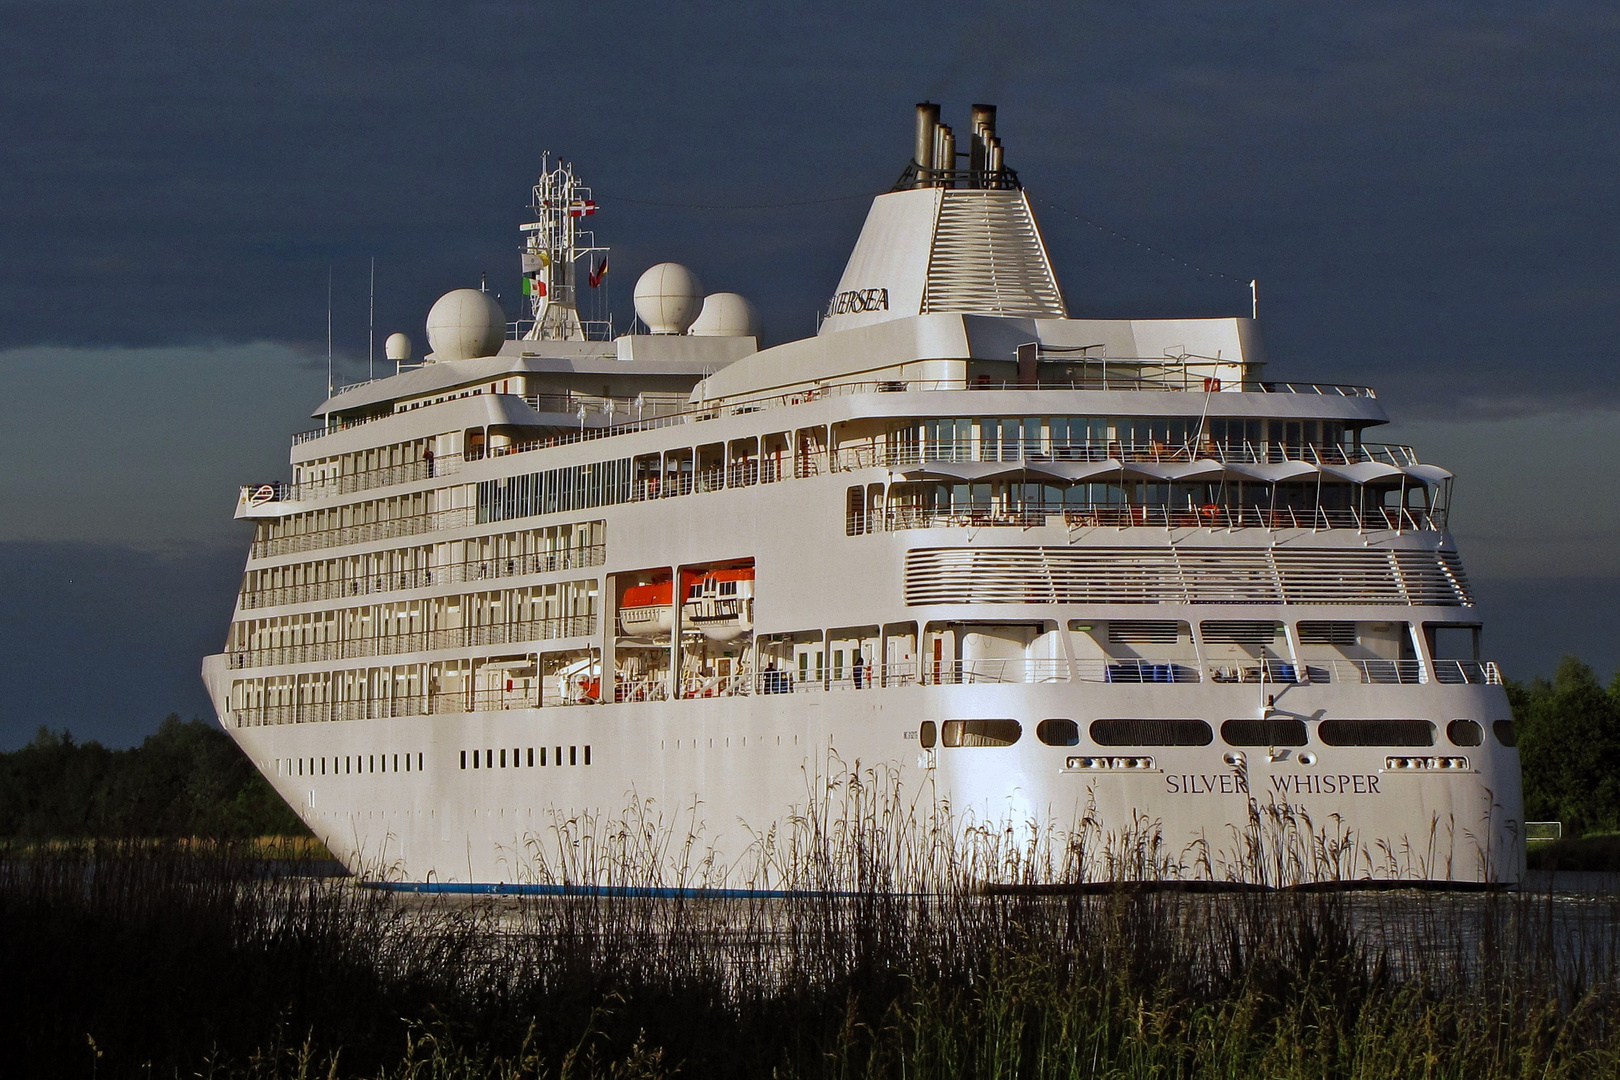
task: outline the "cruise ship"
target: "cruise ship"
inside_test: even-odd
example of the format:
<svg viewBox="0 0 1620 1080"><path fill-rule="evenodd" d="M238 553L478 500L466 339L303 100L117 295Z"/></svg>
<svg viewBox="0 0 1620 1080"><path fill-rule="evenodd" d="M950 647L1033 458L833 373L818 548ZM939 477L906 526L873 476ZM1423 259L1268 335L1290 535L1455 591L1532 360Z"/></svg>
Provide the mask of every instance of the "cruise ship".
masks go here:
<svg viewBox="0 0 1620 1080"><path fill-rule="evenodd" d="M419 889L658 889L768 892L839 884L803 869L877 845L892 853L978 846L992 852L946 863L985 885L1073 886L1117 878L1265 885L1423 881L1480 887L1514 882L1523 872L1521 773L1500 671L1479 655L1480 619L1447 523L1454 476L1408 447L1375 441L1388 415L1368 387L1278 380L1250 318L1072 319L1025 189L1005 160L993 106L974 105L962 142L929 103L917 108L914 150L892 190L876 196L813 337L762 348L753 308L737 293L705 294L692 270L662 262L639 275L632 332L616 334L596 301L608 261L591 228L598 205L570 166L546 159L521 236L522 311L514 322L484 289L456 289L431 308L424 353L399 333L387 342L393 374L334 392L316 411L320 427L292 437L289 478L243 486L235 513L255 530L227 642L202 668L222 725L331 852L369 883Z"/></svg>

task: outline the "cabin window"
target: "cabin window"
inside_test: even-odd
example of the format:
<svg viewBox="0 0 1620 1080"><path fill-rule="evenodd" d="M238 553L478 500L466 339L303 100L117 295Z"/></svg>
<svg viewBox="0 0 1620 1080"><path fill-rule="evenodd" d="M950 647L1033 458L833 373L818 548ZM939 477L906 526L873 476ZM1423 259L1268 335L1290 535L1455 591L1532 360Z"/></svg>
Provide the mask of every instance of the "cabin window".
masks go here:
<svg viewBox="0 0 1620 1080"><path fill-rule="evenodd" d="M1014 745L1021 737L1021 725L1014 719L973 719L969 720L946 720L942 726L942 742L945 747L1002 747Z"/></svg>
<svg viewBox="0 0 1620 1080"><path fill-rule="evenodd" d="M1447 737L1453 745L1464 747L1480 746L1483 742L1483 729L1479 723L1470 719L1454 719L1447 725Z"/></svg>
<svg viewBox="0 0 1620 1080"><path fill-rule="evenodd" d="M931 720L921 722L919 733L919 743L925 749L932 749L936 745L937 737L937 727L935 722Z"/></svg>
<svg viewBox="0 0 1620 1080"><path fill-rule="evenodd" d="M1307 744L1308 736L1306 725L1301 719L1283 717L1260 719L1231 719L1222 723L1221 732L1223 741L1229 745L1247 747L1276 746L1302 746Z"/></svg>
<svg viewBox="0 0 1620 1080"><path fill-rule="evenodd" d="M463 749L460 753L460 767L463 771L467 769L467 752Z"/></svg>
<svg viewBox="0 0 1620 1080"><path fill-rule="evenodd" d="M1433 746L1435 740L1434 725L1426 720L1400 719L1327 719L1318 725L1318 735L1323 742L1332 746L1385 746L1404 747Z"/></svg>
<svg viewBox="0 0 1620 1080"><path fill-rule="evenodd" d="M1090 736L1098 745L1127 747L1142 746L1208 746L1213 740L1213 733L1208 723L1198 719L1099 719L1090 724Z"/></svg>
<svg viewBox="0 0 1620 1080"><path fill-rule="evenodd" d="M526 763L528 767L535 767L535 755L534 748L531 747L527 749L527 761Z"/></svg>
<svg viewBox="0 0 1620 1080"><path fill-rule="evenodd" d="M1493 732L1498 740L1504 747L1516 747L1517 741L1515 728L1513 720L1497 720L1492 724Z"/></svg>

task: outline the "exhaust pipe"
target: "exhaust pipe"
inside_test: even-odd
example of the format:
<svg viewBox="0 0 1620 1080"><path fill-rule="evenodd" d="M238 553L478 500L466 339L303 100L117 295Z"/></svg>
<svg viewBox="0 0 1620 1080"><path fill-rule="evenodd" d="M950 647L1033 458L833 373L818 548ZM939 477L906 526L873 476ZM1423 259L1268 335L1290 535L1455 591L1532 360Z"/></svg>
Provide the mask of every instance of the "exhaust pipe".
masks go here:
<svg viewBox="0 0 1620 1080"><path fill-rule="evenodd" d="M947 125L940 125L938 129L939 137L936 146L936 156L935 167L942 175L938 186L954 187L954 178L948 174L955 170L956 154L956 140L951 128Z"/></svg>
<svg viewBox="0 0 1620 1080"><path fill-rule="evenodd" d="M986 186L983 174L988 168L989 149L994 137L996 110L994 105L977 103L972 106L972 140L970 148L970 171L972 175L970 182L973 186L980 187Z"/></svg>
<svg viewBox="0 0 1620 1080"><path fill-rule="evenodd" d="M936 132L939 126L940 106L929 101L916 104L916 122L914 160L917 167L917 178L913 186L920 188L930 186L930 178L927 174L931 169L935 160Z"/></svg>

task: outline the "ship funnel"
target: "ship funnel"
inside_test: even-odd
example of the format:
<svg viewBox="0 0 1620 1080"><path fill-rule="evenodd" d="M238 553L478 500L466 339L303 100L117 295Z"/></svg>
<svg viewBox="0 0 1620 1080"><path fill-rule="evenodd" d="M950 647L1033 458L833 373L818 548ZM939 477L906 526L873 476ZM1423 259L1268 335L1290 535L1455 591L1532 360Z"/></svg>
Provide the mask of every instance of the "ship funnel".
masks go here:
<svg viewBox="0 0 1620 1080"><path fill-rule="evenodd" d="M931 102L923 102L916 105L916 127L914 155L913 159L916 167L916 177L913 186L918 188L930 186L928 174L932 166L937 129L939 125L940 106Z"/></svg>
<svg viewBox="0 0 1620 1080"><path fill-rule="evenodd" d="M978 102L971 106L971 127L963 133L965 168L959 162L956 136L951 127L940 122L941 106L932 102L917 103L913 157L894 190L931 188L964 189L1018 190L1020 186L1015 173L1005 167L1002 145L996 133L997 106Z"/></svg>

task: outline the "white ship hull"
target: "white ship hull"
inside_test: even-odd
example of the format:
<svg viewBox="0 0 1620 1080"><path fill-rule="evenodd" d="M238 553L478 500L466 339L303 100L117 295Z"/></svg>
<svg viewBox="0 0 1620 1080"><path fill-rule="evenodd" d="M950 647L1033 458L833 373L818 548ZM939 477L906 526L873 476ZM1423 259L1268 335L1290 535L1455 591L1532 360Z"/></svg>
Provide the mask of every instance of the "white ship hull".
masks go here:
<svg viewBox="0 0 1620 1080"><path fill-rule="evenodd" d="M293 482L246 486L236 512L258 528L226 649L203 666L222 724L334 855L367 880L421 888L799 889L852 886L874 842L902 888L952 875L986 885L1073 885L1118 878L1277 885L1378 881L1510 884L1523 873L1522 806L1510 708L1495 666L1480 659L1474 602L1445 524L1451 474L1363 436L1389 419L1367 388L1262 382L1251 320L1068 320L1028 204L985 127L980 168L960 174L915 161L900 190L879 198L818 336L757 352L754 338L659 334L590 341L553 294L524 337L489 346L461 326L428 364L336 395L322 407L325 428L294 441ZM575 232L540 223L524 265L568 284ZM536 193L545 214L589 202Z"/></svg>
<svg viewBox="0 0 1620 1080"><path fill-rule="evenodd" d="M1226 763L1224 746L1154 748L1154 768L1093 772L1065 767L1074 750L1023 740L1013 747L920 749L915 738L921 718L955 713L1109 715L1152 709L1188 715L1253 711L1255 688L1154 687L1152 703L1110 686L1078 710L1074 686L880 688L856 692L502 712L347 722L325 732L291 724L234 732L280 793L342 862L378 881L446 885L654 884L666 888L773 889L792 886L792 874L761 846L774 831L784 849L800 818L825 806L841 809L850 775L883 785L916 813L914 844L925 848L930 814L947 811L956 826L1012 830L1010 847L1047 861L1051 884L1104 880L1125 869L1166 880L1299 882L1380 879L1484 883L1516 880L1522 870L1516 753L1473 754L1469 772L1390 771L1387 750L1358 747L1319 752L1313 766L1253 753L1241 771ZM1427 693L1372 687L1356 699L1300 687L1289 694L1290 709L1484 713L1501 707L1484 689L1435 688ZM631 848L610 840L628 822L655 825L664 835ZM506 767L461 768L463 752L504 755ZM546 766L512 765L516 752L546 747ZM632 873L617 856L659 851L657 864L639 858ZM1143 839L1157 846L1147 868L1133 866ZM387 772L338 773L341 767L381 761ZM1070 840L1090 846L1078 865L1061 850ZM413 754L424 764L407 773L400 762ZM587 836L600 846L594 854L575 844Z"/></svg>

